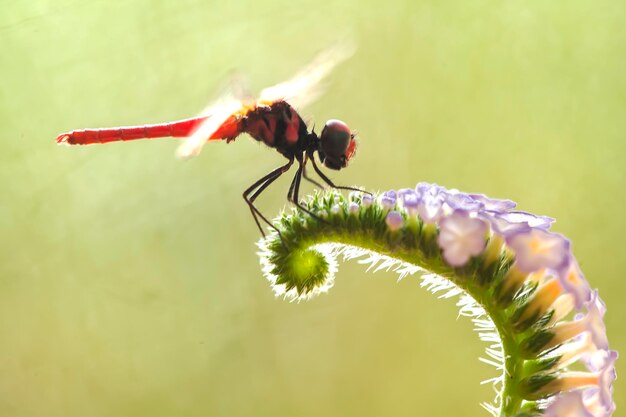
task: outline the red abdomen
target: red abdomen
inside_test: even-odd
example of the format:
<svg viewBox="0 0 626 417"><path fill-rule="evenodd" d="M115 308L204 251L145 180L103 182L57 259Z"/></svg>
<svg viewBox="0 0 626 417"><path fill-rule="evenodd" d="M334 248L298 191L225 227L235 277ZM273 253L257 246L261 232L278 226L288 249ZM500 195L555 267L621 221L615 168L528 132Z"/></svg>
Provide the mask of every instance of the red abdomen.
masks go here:
<svg viewBox="0 0 626 417"><path fill-rule="evenodd" d="M167 123L139 126L96 129L75 130L71 132L62 134L57 137L57 143L62 143L72 145L78 145L97 144L121 141L127 141L141 139L150 139L168 137L186 137L192 134L198 126L202 124L210 116L206 116ZM229 139L233 139L240 133L239 126L239 120L234 116L227 119L213 135L206 140Z"/></svg>

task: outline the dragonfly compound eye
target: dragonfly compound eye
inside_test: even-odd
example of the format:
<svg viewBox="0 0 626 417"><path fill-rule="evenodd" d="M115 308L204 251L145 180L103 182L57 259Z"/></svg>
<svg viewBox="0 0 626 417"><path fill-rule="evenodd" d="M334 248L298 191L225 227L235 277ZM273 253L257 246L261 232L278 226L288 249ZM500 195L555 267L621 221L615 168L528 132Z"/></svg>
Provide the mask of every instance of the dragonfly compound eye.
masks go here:
<svg viewBox="0 0 626 417"><path fill-rule="evenodd" d="M326 167L333 169L338 170L346 166L348 161L353 155L355 150L356 144L354 137L348 126L344 122L337 120L330 120L325 124L320 137L320 147L319 151L320 157Z"/></svg>

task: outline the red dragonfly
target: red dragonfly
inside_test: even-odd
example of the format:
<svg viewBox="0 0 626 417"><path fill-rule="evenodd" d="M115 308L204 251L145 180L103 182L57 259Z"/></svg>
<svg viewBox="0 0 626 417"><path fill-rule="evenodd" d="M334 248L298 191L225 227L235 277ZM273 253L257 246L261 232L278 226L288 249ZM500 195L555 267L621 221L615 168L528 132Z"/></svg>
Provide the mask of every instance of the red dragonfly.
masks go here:
<svg viewBox="0 0 626 417"><path fill-rule="evenodd" d="M59 135L56 140L58 144L83 145L167 137L179 137L186 138L176 151L179 156L185 158L197 155L208 140L224 140L228 143L244 133L276 150L289 160L286 164L275 169L255 182L242 193L261 232L265 237L259 218L278 232L275 226L255 207L254 202L265 189L297 162L298 168L289 188L287 199L300 209L319 219L299 202L299 191L302 177L320 187L319 183L307 176L305 169L309 160L315 171L326 184L333 188L360 191L356 188L337 186L320 170L314 158L316 151L323 166L335 170L345 168L355 153L356 147L355 135L344 122L337 120L328 120L319 136L313 130L309 131L305 122L292 105L298 107L313 101L320 93L319 84L335 66L351 55L351 49L345 46L339 46L325 50L316 56L311 63L289 80L262 90L257 100L235 96L232 92L224 95L202 113L200 117L160 124L126 127L76 130Z"/></svg>

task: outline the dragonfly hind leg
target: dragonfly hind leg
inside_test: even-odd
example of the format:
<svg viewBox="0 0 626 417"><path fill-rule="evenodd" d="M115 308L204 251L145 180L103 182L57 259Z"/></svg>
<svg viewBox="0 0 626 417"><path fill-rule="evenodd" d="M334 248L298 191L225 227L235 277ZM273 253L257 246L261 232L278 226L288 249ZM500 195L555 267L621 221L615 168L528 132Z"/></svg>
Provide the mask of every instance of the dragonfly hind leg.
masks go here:
<svg viewBox="0 0 626 417"><path fill-rule="evenodd" d="M249 207L257 226L264 237L266 236L259 220L259 218L276 231L280 235L280 231L274 226L272 222L267 219L254 204L254 202L263 191L272 183L290 168L293 163L293 157L288 163L272 171L254 183L243 192L243 197Z"/></svg>

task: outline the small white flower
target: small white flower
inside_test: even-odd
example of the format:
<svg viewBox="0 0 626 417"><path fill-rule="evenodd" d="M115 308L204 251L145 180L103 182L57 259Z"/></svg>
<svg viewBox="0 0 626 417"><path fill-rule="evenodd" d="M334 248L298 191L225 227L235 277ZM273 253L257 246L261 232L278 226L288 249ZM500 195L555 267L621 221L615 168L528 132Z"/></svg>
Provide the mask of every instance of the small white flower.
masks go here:
<svg viewBox="0 0 626 417"><path fill-rule="evenodd" d="M464 265L471 257L479 254L483 251L486 241L487 226L485 222L477 218L471 218L467 212L461 210L457 210L449 216L440 221L440 232L438 238L438 244L442 248L444 259L452 266L458 267Z"/></svg>

